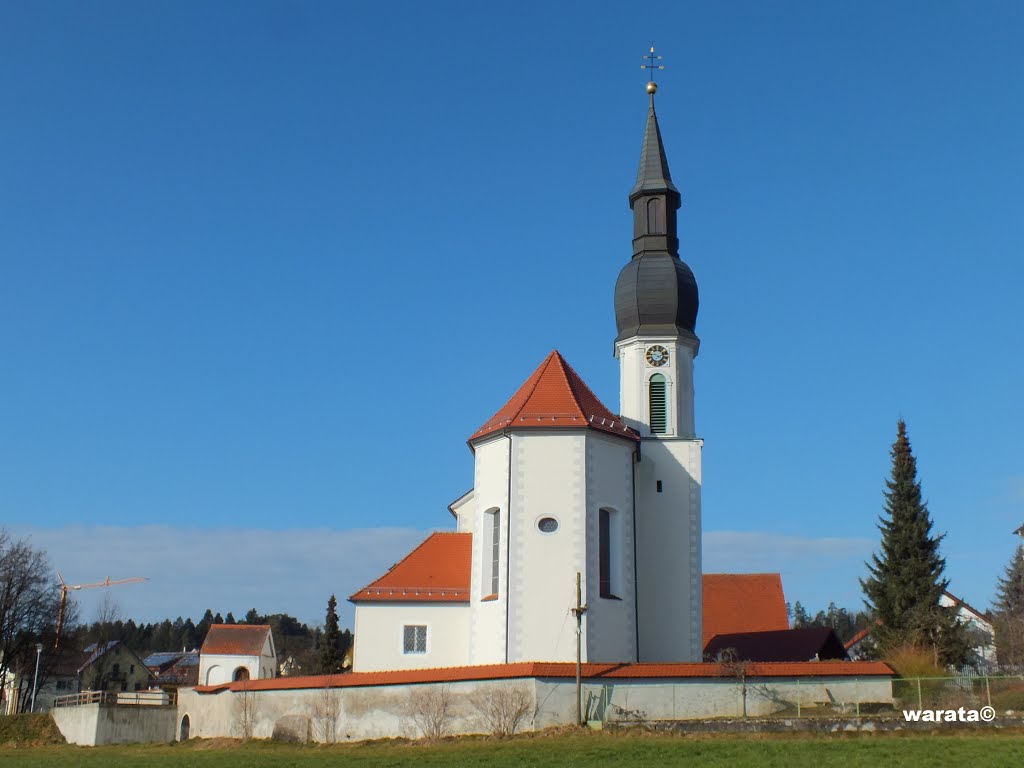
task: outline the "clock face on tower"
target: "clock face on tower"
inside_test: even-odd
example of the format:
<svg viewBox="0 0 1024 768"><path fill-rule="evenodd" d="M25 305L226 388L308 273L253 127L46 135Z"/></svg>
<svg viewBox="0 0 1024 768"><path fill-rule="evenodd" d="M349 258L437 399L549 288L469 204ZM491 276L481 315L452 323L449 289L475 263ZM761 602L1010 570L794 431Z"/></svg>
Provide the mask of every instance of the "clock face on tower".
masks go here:
<svg viewBox="0 0 1024 768"><path fill-rule="evenodd" d="M652 366L659 367L665 365L668 361L668 351L663 347L659 345L656 345L649 348L646 352L646 361Z"/></svg>

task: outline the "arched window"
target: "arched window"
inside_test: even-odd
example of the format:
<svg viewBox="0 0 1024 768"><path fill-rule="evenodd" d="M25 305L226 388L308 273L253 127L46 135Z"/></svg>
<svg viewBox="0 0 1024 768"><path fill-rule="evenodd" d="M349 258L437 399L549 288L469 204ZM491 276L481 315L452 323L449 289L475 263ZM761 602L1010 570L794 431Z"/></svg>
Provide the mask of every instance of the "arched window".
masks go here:
<svg viewBox="0 0 1024 768"><path fill-rule="evenodd" d="M647 214L648 218L647 227L648 234L665 234L664 219L662 212L661 199L655 198L648 201L647 206Z"/></svg>
<svg viewBox="0 0 1024 768"><path fill-rule="evenodd" d="M250 673L247 667L239 666L241 667L236 668L233 675L233 681L245 681L250 679Z"/></svg>
<svg viewBox="0 0 1024 768"><path fill-rule="evenodd" d="M617 516L614 510L602 507L599 511L599 591L600 597L605 598L620 599L616 593L620 591L618 562L620 546L617 522Z"/></svg>
<svg viewBox="0 0 1024 768"><path fill-rule="evenodd" d="M498 595L499 580L500 542L501 527L500 522L500 510L495 508L490 510L485 515L484 548L482 573L483 575L482 594L492 599Z"/></svg>
<svg viewBox="0 0 1024 768"><path fill-rule="evenodd" d="M188 713L182 717L180 724L179 737L179 741L185 741L189 739L190 729L190 719Z"/></svg>
<svg viewBox="0 0 1024 768"><path fill-rule="evenodd" d="M667 415L666 380L662 374L654 374L649 380L649 420L651 432L655 434L664 434L667 430Z"/></svg>

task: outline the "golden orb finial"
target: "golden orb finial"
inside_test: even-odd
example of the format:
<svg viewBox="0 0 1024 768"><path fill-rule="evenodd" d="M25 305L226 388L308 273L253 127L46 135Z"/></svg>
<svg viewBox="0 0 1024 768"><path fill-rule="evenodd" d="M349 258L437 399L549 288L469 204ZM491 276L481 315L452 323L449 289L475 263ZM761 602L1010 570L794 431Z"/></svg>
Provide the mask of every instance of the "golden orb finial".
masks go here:
<svg viewBox="0 0 1024 768"><path fill-rule="evenodd" d="M657 85L653 80L646 85L646 92L652 95L657 92Z"/></svg>

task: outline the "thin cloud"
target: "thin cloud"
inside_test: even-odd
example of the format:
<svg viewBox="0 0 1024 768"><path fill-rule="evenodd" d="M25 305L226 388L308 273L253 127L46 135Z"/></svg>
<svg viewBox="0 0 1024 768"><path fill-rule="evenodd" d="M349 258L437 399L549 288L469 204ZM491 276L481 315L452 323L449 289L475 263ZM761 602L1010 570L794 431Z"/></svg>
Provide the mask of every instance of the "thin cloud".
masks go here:
<svg viewBox="0 0 1024 768"><path fill-rule="evenodd" d="M141 576L150 581L76 593L82 621L93 621L105 593L109 594L124 617L145 622L180 616L198 619L206 608L240 617L251 607L262 613L285 612L311 624L322 623L329 594L337 594L342 622L351 627L353 610L344 598L377 577L420 542L429 532L410 528L376 528L343 530L315 529L272 530L231 528L204 529L161 526L122 527L112 526L72 526L56 529L12 527L11 534L30 537L33 545L46 551L52 566L71 584Z"/></svg>

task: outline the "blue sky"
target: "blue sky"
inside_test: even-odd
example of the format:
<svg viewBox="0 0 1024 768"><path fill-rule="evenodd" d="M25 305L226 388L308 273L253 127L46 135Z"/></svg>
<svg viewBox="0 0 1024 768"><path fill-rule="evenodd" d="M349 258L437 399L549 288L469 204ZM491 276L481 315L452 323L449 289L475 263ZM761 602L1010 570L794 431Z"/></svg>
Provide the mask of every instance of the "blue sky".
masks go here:
<svg viewBox="0 0 1024 768"><path fill-rule="evenodd" d="M878 544L876 525L897 417L905 417L955 594L985 607L1024 519L1022 259L1024 8L1015 2L709 3L249 3L2 2L0 25L0 522L38 543L72 582L141 575L152 581L111 592L125 614L145 619L256 607L320 621L328 593L351 594L402 555L429 529L450 526L446 505L472 485L472 459L464 440L497 409L552 348L558 348L613 411L619 404L611 289L630 252L629 190L634 180L646 108L641 58L652 40L666 57L657 106L674 180L682 193L680 248L701 286L696 421L705 442L703 491L706 571L782 571L787 596L817 610L831 600L856 608L864 561Z"/></svg>

